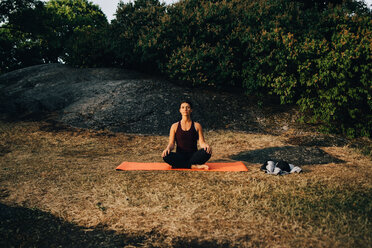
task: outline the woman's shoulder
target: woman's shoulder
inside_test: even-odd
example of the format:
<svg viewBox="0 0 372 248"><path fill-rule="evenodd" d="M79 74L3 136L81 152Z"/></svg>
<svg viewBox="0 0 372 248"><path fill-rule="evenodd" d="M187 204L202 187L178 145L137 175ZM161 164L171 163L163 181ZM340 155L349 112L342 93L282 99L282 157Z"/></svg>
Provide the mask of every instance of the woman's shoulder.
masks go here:
<svg viewBox="0 0 372 248"><path fill-rule="evenodd" d="M178 126L179 122L176 122L172 124L171 129L172 130L176 130Z"/></svg>
<svg viewBox="0 0 372 248"><path fill-rule="evenodd" d="M197 122L194 122L195 129L198 131L198 130L202 128L201 124Z"/></svg>

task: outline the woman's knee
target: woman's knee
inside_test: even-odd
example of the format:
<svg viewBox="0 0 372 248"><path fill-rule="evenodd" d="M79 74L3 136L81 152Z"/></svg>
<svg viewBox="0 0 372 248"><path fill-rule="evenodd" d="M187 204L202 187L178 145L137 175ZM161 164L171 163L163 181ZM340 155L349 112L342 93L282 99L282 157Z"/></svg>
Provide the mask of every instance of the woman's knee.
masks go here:
<svg viewBox="0 0 372 248"><path fill-rule="evenodd" d="M165 156L163 158L164 161L169 164L172 160L171 158L172 156L170 152L169 154L168 154Z"/></svg>
<svg viewBox="0 0 372 248"><path fill-rule="evenodd" d="M204 158L208 158L208 160L211 156L211 153L209 153L204 149L200 149L199 151L202 155Z"/></svg>
<svg viewBox="0 0 372 248"><path fill-rule="evenodd" d="M209 160L211 156L211 154L206 152L204 149L200 149L194 154L190 160L191 164L203 164Z"/></svg>

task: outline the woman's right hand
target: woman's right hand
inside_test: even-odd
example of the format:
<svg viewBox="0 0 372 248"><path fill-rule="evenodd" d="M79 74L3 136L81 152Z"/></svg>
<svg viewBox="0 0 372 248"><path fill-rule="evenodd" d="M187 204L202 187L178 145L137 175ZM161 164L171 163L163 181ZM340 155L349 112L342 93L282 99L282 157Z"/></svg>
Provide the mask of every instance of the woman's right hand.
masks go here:
<svg viewBox="0 0 372 248"><path fill-rule="evenodd" d="M173 123L175 124L172 124L170 131L169 140L168 144L166 148L162 153L162 156L163 158L170 154L171 151L173 150L175 142L175 136L176 130L178 123Z"/></svg>

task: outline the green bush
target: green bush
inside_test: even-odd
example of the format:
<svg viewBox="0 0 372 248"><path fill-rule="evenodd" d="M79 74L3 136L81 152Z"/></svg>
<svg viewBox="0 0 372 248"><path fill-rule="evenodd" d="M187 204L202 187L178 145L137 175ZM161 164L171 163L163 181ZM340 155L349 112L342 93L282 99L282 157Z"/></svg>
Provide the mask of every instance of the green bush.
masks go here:
<svg viewBox="0 0 372 248"><path fill-rule="evenodd" d="M311 115L311 121L321 121L326 130L344 133L351 137L358 136L366 136L370 137L372 124L372 103L371 80L372 76L371 61L371 25L367 23L366 27L358 29L355 33L346 25L339 25L336 32L333 35L330 41L325 41L312 40L306 43L302 44L301 49L309 54L313 55L311 60L309 59L300 64L298 69L299 75L300 89L303 89L298 98L297 103L303 111L310 111ZM364 18L355 17L353 21L357 21Z"/></svg>
<svg viewBox="0 0 372 248"><path fill-rule="evenodd" d="M279 95L282 103L296 103L304 113L302 120L323 124L323 130L347 134L352 137L361 135L370 137L372 124L371 119L371 62L370 58L371 50L371 24L369 16L351 16L339 9L334 9L324 18L328 25L320 23L320 27L326 27L326 29L320 28L317 37L299 37L300 40L295 39L293 34L289 33L285 34L281 29L276 29L271 32L263 32L256 42L261 44L258 49L250 49L250 51L258 51L267 55L254 54L259 59L257 64L248 64L243 70L245 74L249 76L245 86L250 87L250 83L257 87L266 88L270 94ZM260 85L255 85L248 79L254 76ZM319 33L324 37L319 39ZM333 25L329 25L332 21L333 16Z"/></svg>
<svg viewBox="0 0 372 248"><path fill-rule="evenodd" d="M233 40L231 34L231 29L239 22L234 17L231 6L223 1L202 1L190 0L188 1L182 1L169 8L168 17L163 24L160 37L165 45L164 49L164 53L167 59L161 66L162 71L172 79L190 82L194 85L202 85L215 86L219 87L229 85L237 85L239 81L239 73L237 69Z"/></svg>
<svg viewBox="0 0 372 248"><path fill-rule="evenodd" d="M161 20L165 13L165 6L158 1L160 0L138 0L133 3L131 2L125 4L121 2L116 13L116 19L112 21L112 37L113 41L112 45L112 49L114 56L113 58L116 65L128 68L134 68L143 71L154 71L157 67L157 61L161 56L161 52L158 51L158 30Z"/></svg>

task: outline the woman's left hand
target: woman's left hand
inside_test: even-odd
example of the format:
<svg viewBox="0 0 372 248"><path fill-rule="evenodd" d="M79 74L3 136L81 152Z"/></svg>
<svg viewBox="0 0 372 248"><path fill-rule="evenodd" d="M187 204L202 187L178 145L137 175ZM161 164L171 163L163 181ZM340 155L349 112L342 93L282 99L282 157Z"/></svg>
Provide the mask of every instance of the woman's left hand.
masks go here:
<svg viewBox="0 0 372 248"><path fill-rule="evenodd" d="M204 144L202 147L207 153L211 154L212 153L212 149L208 144Z"/></svg>

